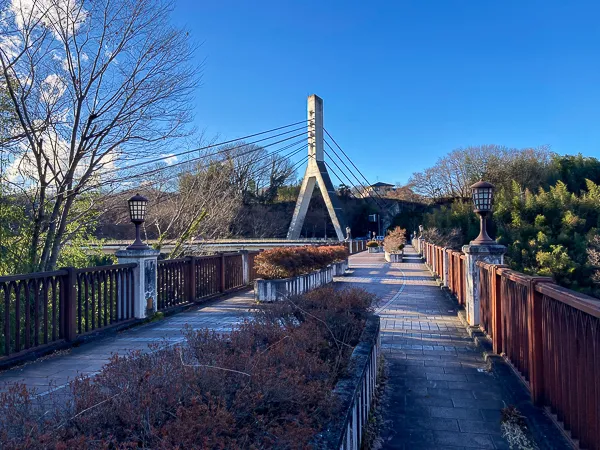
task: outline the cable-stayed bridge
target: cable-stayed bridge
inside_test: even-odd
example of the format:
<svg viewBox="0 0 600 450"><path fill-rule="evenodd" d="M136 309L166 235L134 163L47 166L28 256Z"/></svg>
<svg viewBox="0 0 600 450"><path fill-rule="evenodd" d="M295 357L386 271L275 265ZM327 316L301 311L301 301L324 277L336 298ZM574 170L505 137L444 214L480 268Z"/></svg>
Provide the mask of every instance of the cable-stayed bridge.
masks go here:
<svg viewBox="0 0 600 450"><path fill-rule="evenodd" d="M307 103L307 118L302 120L225 141L141 161L109 170L103 175L110 175L118 171L117 175L99 183L96 187L109 186L122 195L123 191L119 184L128 184L137 179L142 187L147 188L169 182L177 171L196 170L200 167L217 167L221 164L233 166L235 170L254 183L257 192L268 192L274 185L272 167L267 163L276 159L290 161L289 169L293 171L305 167L301 187L293 213L290 217L286 240L254 239L219 240L186 238L186 246L195 251L201 247L209 251L261 248L270 248L275 241L279 245L295 245L308 241L302 237L303 227L314 189L318 187L336 236L330 236L331 241L343 241L353 237L334 184L349 187L352 196L368 201L374 210L389 222L398 211L376 191L369 191L370 182L325 126L323 100L315 95L309 95ZM166 194L163 199L149 203L149 208L157 207L161 203L170 199ZM105 252L112 252L119 243L111 242L104 246ZM160 247L168 253L169 241ZM134 192L138 188L126 190Z"/></svg>

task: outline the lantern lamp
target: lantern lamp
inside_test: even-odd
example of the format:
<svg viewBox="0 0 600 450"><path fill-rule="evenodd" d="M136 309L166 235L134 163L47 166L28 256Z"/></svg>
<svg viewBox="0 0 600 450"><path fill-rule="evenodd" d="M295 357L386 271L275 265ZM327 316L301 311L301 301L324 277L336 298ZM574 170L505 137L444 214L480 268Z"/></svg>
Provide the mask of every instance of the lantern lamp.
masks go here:
<svg viewBox="0 0 600 450"><path fill-rule="evenodd" d="M488 216L491 216L493 204L493 199L494 185L482 180L471 186L473 203L474 201L474 212L480 216L480 231L479 235L471 244L476 245L495 244L496 242L487 234L487 222Z"/></svg>
<svg viewBox="0 0 600 450"><path fill-rule="evenodd" d="M127 250L144 250L150 248L142 242L140 235L140 226L145 220L148 201L146 198L138 194L136 194L128 200L130 219L136 228L136 236L135 241L131 245L127 247Z"/></svg>

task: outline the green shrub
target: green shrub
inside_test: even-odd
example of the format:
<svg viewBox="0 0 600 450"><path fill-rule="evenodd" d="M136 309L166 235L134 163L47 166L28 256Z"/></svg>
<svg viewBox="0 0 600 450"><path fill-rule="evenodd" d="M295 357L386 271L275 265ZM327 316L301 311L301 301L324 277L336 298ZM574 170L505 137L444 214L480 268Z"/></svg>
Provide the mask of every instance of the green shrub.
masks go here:
<svg viewBox="0 0 600 450"><path fill-rule="evenodd" d="M376 241L370 241L365 245L369 248L375 248L380 246L378 242Z"/></svg>

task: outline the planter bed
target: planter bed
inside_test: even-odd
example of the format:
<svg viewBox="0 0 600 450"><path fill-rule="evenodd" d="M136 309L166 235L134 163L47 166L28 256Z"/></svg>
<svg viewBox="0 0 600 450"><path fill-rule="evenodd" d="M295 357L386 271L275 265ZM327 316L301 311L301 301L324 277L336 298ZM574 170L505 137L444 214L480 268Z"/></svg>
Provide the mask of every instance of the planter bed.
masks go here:
<svg viewBox="0 0 600 450"><path fill-rule="evenodd" d="M382 247L368 247L368 253L379 253L383 251Z"/></svg>
<svg viewBox="0 0 600 450"><path fill-rule="evenodd" d="M392 263L401 263L403 260L403 252L397 253L393 253L385 252L385 260Z"/></svg>
<svg viewBox="0 0 600 450"><path fill-rule="evenodd" d="M256 279L254 283L254 290L256 302L269 302L282 300L288 297L302 294L326 285L332 282L334 276L343 276L348 267L348 260L332 264L320 270L311 273L288 278L268 280L262 279Z"/></svg>

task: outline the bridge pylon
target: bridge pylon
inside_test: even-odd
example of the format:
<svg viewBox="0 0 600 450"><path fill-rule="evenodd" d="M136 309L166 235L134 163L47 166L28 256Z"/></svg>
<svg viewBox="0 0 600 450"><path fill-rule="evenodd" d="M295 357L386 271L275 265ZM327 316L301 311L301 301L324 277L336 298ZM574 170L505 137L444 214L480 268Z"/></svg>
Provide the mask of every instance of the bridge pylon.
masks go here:
<svg viewBox="0 0 600 450"><path fill-rule="evenodd" d="M323 101L319 96L313 94L308 97L308 162L290 226L287 235L287 239L299 239L312 195L316 183L318 185L334 227L337 237L341 241L345 240L344 230L346 229L343 212L336 192L327 170L324 158Z"/></svg>

